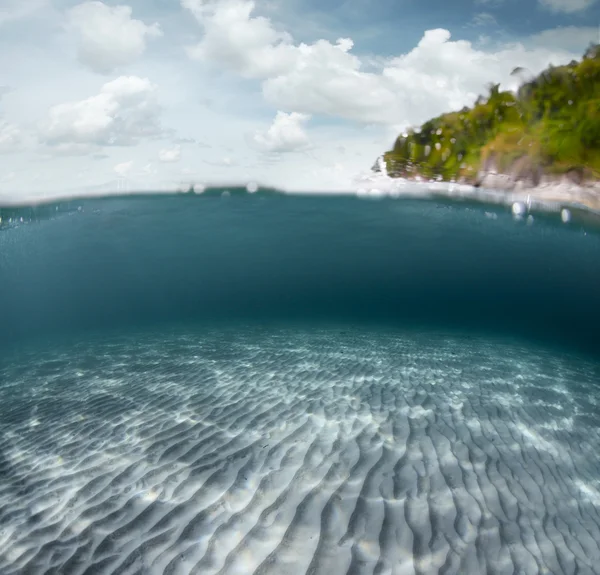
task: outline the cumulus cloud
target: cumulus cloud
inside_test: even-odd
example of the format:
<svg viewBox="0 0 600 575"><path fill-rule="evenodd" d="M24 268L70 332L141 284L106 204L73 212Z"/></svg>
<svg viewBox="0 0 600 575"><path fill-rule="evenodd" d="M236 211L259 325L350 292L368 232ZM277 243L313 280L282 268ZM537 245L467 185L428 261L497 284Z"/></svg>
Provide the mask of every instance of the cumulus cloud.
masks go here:
<svg viewBox="0 0 600 575"><path fill-rule="evenodd" d="M159 151L159 160L164 163L171 163L178 162L181 157L181 150L180 146L176 146L172 148L163 149Z"/></svg>
<svg viewBox="0 0 600 575"><path fill-rule="evenodd" d="M515 88L515 79L510 74L516 63L536 72L561 58L554 51L543 48L528 50L518 44L493 53L475 49L470 42L462 40L451 41L448 30L438 29L427 31L417 46L407 54L389 60L378 73L361 71L361 61L349 52L349 45L336 47L323 40L303 49L303 64L285 75L269 79L263 83L263 93L267 99L282 108L294 109L301 112L329 114L363 122L401 126L418 123L448 110L461 108L472 103L490 81L500 81L504 89Z"/></svg>
<svg viewBox="0 0 600 575"><path fill-rule="evenodd" d="M564 13L573 13L580 12L585 10L594 4L597 0L539 0L539 4L553 12Z"/></svg>
<svg viewBox="0 0 600 575"><path fill-rule="evenodd" d="M259 131L255 132L252 139L254 143L260 150L271 153L287 153L306 149L310 143L308 136L303 127L310 118L309 115L292 112L288 113L278 111L272 124L266 131Z"/></svg>
<svg viewBox="0 0 600 575"><path fill-rule="evenodd" d="M289 34L276 30L268 18L251 16L255 6L253 1L245 0L182 0L182 5L192 12L204 30L204 36L198 44L188 48L188 53L192 59L217 62L225 65L245 78L266 78L286 71L293 67L297 57L297 51Z"/></svg>
<svg viewBox="0 0 600 575"><path fill-rule="evenodd" d="M97 151L97 147L116 145L126 146L137 144L140 140L159 136L163 133L159 119L160 109L155 99L156 86L147 79L134 76L122 76L102 86L100 93L83 100L63 103L50 108L47 119L40 130L40 142L66 153L86 153Z"/></svg>
<svg viewBox="0 0 600 575"><path fill-rule="evenodd" d="M67 14L69 26L75 33L78 43L78 56L80 61L94 71L103 74L110 73L115 69L129 64L141 56L145 50L147 40L163 35L158 23L148 25L141 21L132 18L132 7L122 5L110 7L99 1L88 1L74 7Z"/></svg>
<svg viewBox="0 0 600 575"><path fill-rule="evenodd" d="M132 169L133 165L133 161L131 160L132 161L123 162L118 164L114 166L114 170L116 174L122 177L123 177L130 173Z"/></svg>
<svg viewBox="0 0 600 575"><path fill-rule="evenodd" d="M415 49L398 57L386 60L376 71L366 71L363 60L353 53L353 40L344 38L332 43L326 40L295 44L289 35L276 29L269 19L253 15L254 3L248 0L182 0L182 4L192 12L202 27L204 34L200 42L190 50L190 56L230 69L244 77L262 79L262 92L267 101L280 110L311 114L325 114L366 123L400 126L416 124L450 109L458 109L473 102L490 81L500 82L505 89L516 88L516 80L510 73L517 64L535 73L550 64L570 60L574 55L556 47L536 46L527 48L522 44L509 45L495 52L486 52L463 40L452 40L449 31L441 29L427 30Z"/></svg>
<svg viewBox="0 0 600 575"><path fill-rule="evenodd" d="M0 119L0 153L11 153L20 149L22 142L22 134L20 129L15 125Z"/></svg>

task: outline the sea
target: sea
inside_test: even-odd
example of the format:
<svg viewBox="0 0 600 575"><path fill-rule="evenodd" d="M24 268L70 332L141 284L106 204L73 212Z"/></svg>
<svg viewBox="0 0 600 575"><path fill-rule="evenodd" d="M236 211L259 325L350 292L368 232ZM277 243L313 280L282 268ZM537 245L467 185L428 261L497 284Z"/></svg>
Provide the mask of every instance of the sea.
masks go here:
<svg viewBox="0 0 600 575"><path fill-rule="evenodd" d="M439 197L409 198L284 194L277 191L215 188L200 194L153 194L62 200L41 205L0 207L0 574L263 575L600 574L600 218L585 211L547 211Z"/></svg>

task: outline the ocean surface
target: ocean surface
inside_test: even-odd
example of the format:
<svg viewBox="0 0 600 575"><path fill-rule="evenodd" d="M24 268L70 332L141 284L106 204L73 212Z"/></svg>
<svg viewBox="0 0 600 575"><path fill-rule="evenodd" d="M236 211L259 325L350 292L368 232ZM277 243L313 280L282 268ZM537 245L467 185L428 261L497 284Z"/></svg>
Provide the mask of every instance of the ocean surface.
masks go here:
<svg viewBox="0 0 600 575"><path fill-rule="evenodd" d="M296 196L231 189L202 194L71 200L44 206L0 209L0 574L263 575L600 574L600 229L591 214L576 214L565 224L558 213L534 212L515 219L509 207L447 200Z"/></svg>

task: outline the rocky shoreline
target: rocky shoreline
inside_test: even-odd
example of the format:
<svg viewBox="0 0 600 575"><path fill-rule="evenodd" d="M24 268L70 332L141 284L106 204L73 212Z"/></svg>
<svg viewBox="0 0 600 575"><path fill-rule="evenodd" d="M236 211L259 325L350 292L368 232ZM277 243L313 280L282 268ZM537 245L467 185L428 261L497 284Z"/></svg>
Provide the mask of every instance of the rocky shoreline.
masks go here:
<svg viewBox="0 0 600 575"><path fill-rule="evenodd" d="M520 162L515 163L508 171L499 171L493 161L486 162L474 177L450 181L439 179L431 179L417 173L408 174L388 173L382 156L376 162L373 171L373 178L369 178L372 187L384 190L420 195L417 191L406 190L405 185L411 183L426 187L429 192L446 196L468 198L485 202L500 203L509 205L517 202L523 204L526 208L536 205L544 209L553 208L560 211L561 207L581 207L600 214L600 180L591 180L575 169L560 175L549 174Z"/></svg>
<svg viewBox="0 0 600 575"><path fill-rule="evenodd" d="M476 180L470 183L478 188L491 189L506 192L520 196L528 196L542 202L554 202L564 204L579 204L596 211L600 211L600 181L596 180L586 179L581 172L574 170L569 171L561 175L548 174L538 170L520 170L518 165L506 172L499 171L493 164L485 166L477 175Z"/></svg>

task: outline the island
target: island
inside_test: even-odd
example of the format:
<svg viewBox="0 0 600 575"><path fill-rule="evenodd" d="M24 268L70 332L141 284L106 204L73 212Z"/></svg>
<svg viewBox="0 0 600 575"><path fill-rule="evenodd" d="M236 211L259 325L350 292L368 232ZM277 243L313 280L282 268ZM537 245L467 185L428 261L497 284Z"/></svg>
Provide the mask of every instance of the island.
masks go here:
<svg viewBox="0 0 600 575"><path fill-rule="evenodd" d="M590 45L580 61L575 60L566 65L549 67L536 76L527 78L528 71L517 67L511 73L522 81L517 92L500 90L500 84L490 84L488 94L477 99L473 106L441 115L403 133L396 139L393 149L383 154L383 162L389 176L463 183L482 188L526 193L549 201L577 203L600 211L600 44Z"/></svg>

